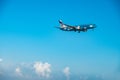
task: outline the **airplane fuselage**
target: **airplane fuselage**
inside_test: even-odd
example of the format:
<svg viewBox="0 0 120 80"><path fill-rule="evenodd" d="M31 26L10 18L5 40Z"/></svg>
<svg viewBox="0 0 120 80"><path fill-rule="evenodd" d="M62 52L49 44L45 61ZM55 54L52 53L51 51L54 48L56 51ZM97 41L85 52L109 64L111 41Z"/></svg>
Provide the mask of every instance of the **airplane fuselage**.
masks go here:
<svg viewBox="0 0 120 80"><path fill-rule="evenodd" d="M89 29L93 29L97 27L96 26L95 24L87 24L83 25L73 26L65 24L60 20L59 21L60 25L59 29L65 31L75 31L76 33L76 31L80 32L81 31L85 32Z"/></svg>

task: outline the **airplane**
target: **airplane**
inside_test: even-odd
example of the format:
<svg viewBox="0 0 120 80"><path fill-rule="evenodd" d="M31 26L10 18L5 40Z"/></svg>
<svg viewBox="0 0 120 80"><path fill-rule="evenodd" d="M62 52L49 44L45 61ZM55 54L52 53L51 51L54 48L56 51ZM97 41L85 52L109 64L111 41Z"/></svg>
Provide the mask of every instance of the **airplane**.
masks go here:
<svg viewBox="0 0 120 80"><path fill-rule="evenodd" d="M80 34L80 31L86 32L88 29L92 29L96 28L96 25L94 24L86 24L75 26L68 25L63 23L61 19L60 21L59 19L60 27L55 27L58 28L61 30L66 31L76 31L74 32L78 31Z"/></svg>

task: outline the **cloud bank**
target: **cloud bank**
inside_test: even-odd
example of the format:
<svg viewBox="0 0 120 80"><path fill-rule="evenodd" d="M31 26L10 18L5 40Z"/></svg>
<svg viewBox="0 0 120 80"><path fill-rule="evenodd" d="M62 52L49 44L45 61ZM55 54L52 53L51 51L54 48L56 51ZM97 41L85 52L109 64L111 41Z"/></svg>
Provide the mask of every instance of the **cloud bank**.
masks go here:
<svg viewBox="0 0 120 80"><path fill-rule="evenodd" d="M23 75L21 70L20 67L17 67L15 70L16 75L21 76L22 78Z"/></svg>
<svg viewBox="0 0 120 80"><path fill-rule="evenodd" d="M50 76L51 70L51 65L50 64L46 62L46 63L39 62L35 62L34 66L33 64L33 68L34 68L37 75L40 76L47 78L51 77Z"/></svg>
<svg viewBox="0 0 120 80"><path fill-rule="evenodd" d="M4 59L0 58L0 62L4 61L2 60Z"/></svg>
<svg viewBox="0 0 120 80"><path fill-rule="evenodd" d="M63 71L63 72L67 78L67 80L69 80L70 76L70 68L69 67L65 67Z"/></svg>

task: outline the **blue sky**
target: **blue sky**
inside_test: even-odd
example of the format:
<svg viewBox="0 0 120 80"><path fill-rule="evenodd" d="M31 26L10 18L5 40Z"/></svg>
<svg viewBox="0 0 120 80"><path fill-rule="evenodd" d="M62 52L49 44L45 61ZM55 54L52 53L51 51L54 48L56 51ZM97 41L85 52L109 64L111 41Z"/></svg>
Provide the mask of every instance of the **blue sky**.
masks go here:
<svg viewBox="0 0 120 80"><path fill-rule="evenodd" d="M119 80L120 70L120 35L119 37L120 31L120 22L119 1L109 0L79 0L32 0L2 0L0 6L1 13L0 16L0 75L1 79L8 78L12 80L14 79L18 79L22 80L26 79L25 75L32 75L29 79L30 80L36 79L37 80L42 77L45 79L46 75L49 74L50 80L54 78L55 79L66 79L65 76L72 80L76 79L77 80L83 80L80 78L82 75L83 78L87 77L86 80L90 80L94 78L96 80ZM83 32L79 33L75 32L67 32L61 31L53 27L59 26L58 19L62 19L64 23L72 25L76 25L93 23L97 25L97 27L94 31L90 30L87 32ZM45 76L41 74L47 69ZM38 64L41 64L47 68L42 67ZM100 77L96 79L96 75ZM13 75L10 74L12 71ZM50 73L49 71L50 68Z"/></svg>

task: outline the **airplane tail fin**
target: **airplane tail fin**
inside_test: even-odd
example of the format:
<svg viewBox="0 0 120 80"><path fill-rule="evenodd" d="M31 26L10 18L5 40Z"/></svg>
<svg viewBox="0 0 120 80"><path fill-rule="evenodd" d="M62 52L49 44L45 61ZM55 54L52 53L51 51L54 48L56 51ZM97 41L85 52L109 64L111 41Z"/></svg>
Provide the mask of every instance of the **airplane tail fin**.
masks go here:
<svg viewBox="0 0 120 80"><path fill-rule="evenodd" d="M63 20L59 20L60 26L60 28L62 28L66 27L62 21Z"/></svg>
<svg viewBox="0 0 120 80"><path fill-rule="evenodd" d="M62 24L63 24L62 20L59 20L59 23Z"/></svg>

